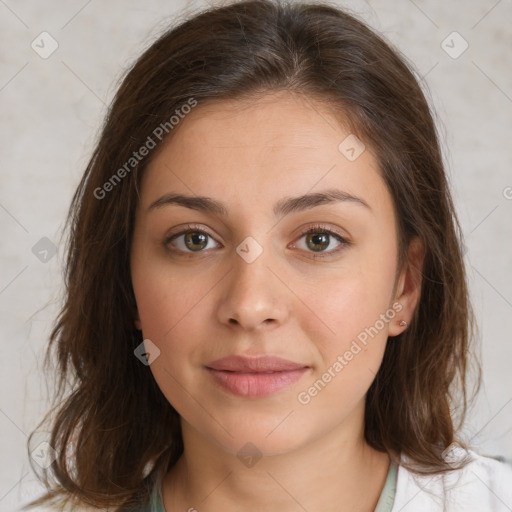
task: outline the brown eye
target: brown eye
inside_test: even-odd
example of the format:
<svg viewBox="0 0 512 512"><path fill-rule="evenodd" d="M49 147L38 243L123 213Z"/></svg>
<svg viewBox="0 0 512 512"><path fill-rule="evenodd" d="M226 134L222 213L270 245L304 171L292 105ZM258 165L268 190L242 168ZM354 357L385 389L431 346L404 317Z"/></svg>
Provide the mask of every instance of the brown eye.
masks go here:
<svg viewBox="0 0 512 512"><path fill-rule="evenodd" d="M346 246L348 246L349 242L338 234L321 226L313 226L303 233L299 239L305 238L305 251L314 253L314 257L317 258L327 257L336 254ZM332 250L325 250L329 248L330 246ZM334 244L337 242L337 246Z"/></svg>
<svg viewBox="0 0 512 512"><path fill-rule="evenodd" d="M184 235L184 243L186 247L193 251L199 251L205 248L207 244L208 235L204 233L198 232L189 232Z"/></svg>
<svg viewBox="0 0 512 512"><path fill-rule="evenodd" d="M320 252L324 250L329 246L330 240L330 235L326 233L308 233L306 236L306 243L312 250L316 252Z"/></svg>
<svg viewBox="0 0 512 512"><path fill-rule="evenodd" d="M210 247L208 245L210 241L214 242L214 239L207 233L201 230L191 227L189 229L172 235L168 237L164 240L164 246L173 251L186 253L203 252L205 249L217 247L214 245Z"/></svg>

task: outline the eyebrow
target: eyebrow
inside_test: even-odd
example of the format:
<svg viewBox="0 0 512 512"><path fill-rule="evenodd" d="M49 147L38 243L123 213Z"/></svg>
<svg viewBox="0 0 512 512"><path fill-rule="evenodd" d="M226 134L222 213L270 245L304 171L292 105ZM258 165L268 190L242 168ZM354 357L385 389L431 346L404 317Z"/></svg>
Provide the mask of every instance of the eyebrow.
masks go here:
<svg viewBox="0 0 512 512"><path fill-rule="evenodd" d="M361 198L350 194L344 191L336 189L330 189L319 192L307 194L295 197L286 197L280 200L274 205L273 212L275 217L282 217L294 212L304 211L321 205L342 202L350 203L362 206L372 211L368 203ZM224 203L209 197L203 196L191 196L172 193L168 193L155 200L148 208L148 212L169 205L176 204L191 209L222 216L228 216L228 210Z"/></svg>

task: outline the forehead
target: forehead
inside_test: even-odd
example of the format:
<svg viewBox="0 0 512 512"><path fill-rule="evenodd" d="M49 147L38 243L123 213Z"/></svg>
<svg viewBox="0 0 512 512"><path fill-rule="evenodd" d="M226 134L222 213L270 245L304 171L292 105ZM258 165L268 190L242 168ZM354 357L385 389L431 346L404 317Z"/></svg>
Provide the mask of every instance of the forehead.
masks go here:
<svg viewBox="0 0 512 512"><path fill-rule="evenodd" d="M221 197L228 203L264 206L267 197L271 204L283 196L300 195L320 189L337 188L356 195L364 195L366 200L377 208L389 209L391 200L379 172L378 163L367 146L355 160L347 158L346 147L352 145L358 153L364 148L347 126L324 105L312 99L284 92L267 95L257 100L243 100L217 101L197 106L181 120L172 136L166 141L145 170L142 181L142 206L146 207L160 195L169 191L188 194Z"/></svg>

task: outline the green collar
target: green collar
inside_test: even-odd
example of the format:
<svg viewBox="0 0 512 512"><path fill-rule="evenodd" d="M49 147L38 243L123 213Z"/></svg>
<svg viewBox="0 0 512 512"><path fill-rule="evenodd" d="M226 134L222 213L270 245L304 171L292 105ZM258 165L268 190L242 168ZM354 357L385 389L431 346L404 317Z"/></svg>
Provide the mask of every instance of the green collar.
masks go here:
<svg viewBox="0 0 512 512"><path fill-rule="evenodd" d="M396 489L397 470L395 462L391 462L385 483L378 502L374 512L391 512L393 506ZM161 491L161 482L157 482L151 495L149 512L166 512L164 506Z"/></svg>
<svg viewBox="0 0 512 512"><path fill-rule="evenodd" d="M397 472L396 463L392 461L390 465L385 483L383 488L378 502L374 512L391 512L395 498L396 486Z"/></svg>

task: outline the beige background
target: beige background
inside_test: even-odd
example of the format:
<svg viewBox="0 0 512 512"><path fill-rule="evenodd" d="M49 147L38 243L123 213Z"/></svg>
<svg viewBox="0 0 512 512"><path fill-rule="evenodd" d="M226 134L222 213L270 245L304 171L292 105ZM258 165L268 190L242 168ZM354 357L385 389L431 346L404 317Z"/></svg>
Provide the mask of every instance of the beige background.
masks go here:
<svg viewBox="0 0 512 512"><path fill-rule="evenodd" d="M14 511L40 491L29 469L25 436L36 426L47 406L47 386L41 370L42 351L57 311L56 302L62 287L61 269L63 253L60 237L69 201L87 162L104 114L124 69L177 14L207 5L201 2L116 0L30 1L0 0L1 73L0 78L1 131L0 140L0 237L1 243L0 302L1 353L0 362L0 512ZM467 243L466 257L473 300L481 331L484 372L484 388L466 429L474 447L483 454L502 455L512 461L512 221L512 78L510 63L512 59L512 2L508 0L455 1L383 0L376 2L342 2L397 45L415 65L423 84L429 87L437 113L447 167ZM52 50L50 36L38 36L46 30L59 46L54 53L44 59L30 47L33 41L40 52ZM51 251L53 245L59 247L55 256Z"/></svg>

